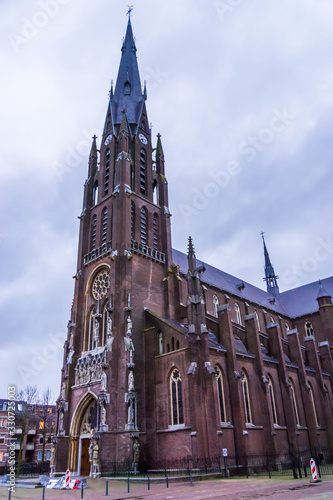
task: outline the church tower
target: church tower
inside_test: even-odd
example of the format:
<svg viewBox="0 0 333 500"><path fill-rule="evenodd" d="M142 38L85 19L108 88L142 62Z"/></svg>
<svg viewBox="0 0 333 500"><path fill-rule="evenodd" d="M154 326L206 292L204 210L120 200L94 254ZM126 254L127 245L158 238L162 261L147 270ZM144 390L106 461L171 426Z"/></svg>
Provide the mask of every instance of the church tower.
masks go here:
<svg viewBox="0 0 333 500"><path fill-rule="evenodd" d="M162 315L172 315L170 283L166 278L171 262L170 212L168 206L168 189L164 168L164 156L160 134L154 150L146 106L147 94L146 87L141 85L134 38L129 16L126 34L121 50L121 59L115 89L112 84L99 150L94 135L88 165L88 175L84 186L83 207L80 220L78 255L74 297L65 345L60 396L57 402L58 412L56 470L69 469L80 474L97 474L99 462L111 460L137 462L145 446L141 436L145 431L144 352L144 308L150 308Z"/></svg>

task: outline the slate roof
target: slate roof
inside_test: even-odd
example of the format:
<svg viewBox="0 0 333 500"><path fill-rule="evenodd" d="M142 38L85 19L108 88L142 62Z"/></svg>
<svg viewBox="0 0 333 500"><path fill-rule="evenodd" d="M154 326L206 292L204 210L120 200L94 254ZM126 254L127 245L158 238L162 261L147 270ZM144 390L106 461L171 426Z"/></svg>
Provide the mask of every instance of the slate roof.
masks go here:
<svg viewBox="0 0 333 500"><path fill-rule="evenodd" d="M136 48L131 23L129 18L125 39L122 48L122 54L118 74L114 95L110 99L110 103L112 120L114 125L121 123L123 110L126 109L126 115L129 124L137 124L141 114L145 100L142 90L136 53ZM130 95L124 95L125 83L130 82Z"/></svg>
<svg viewBox="0 0 333 500"><path fill-rule="evenodd" d="M267 292L238 278L205 263L197 259L197 265L199 266L204 264L206 269L202 276L202 282L210 285L241 298L259 305L264 308L271 310L279 314L294 318L310 314L318 311L318 304L317 299L319 288L319 282L314 282L279 294L278 298L273 302L274 297ZM187 259L187 255L173 248L173 262L180 267L180 272L186 275L188 270ZM322 285L329 295L333 297L333 276L322 280ZM244 283L242 291L237 287Z"/></svg>

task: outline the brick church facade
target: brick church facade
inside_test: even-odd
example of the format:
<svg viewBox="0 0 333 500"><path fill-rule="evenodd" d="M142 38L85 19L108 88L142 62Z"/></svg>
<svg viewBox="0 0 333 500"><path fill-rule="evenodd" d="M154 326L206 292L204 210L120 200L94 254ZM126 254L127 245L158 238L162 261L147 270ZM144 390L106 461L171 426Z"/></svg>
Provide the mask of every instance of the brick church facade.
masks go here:
<svg viewBox="0 0 333 500"><path fill-rule="evenodd" d="M69 470L82 474L106 472L111 461L128 462L134 470L139 462L153 464L166 459L185 457L197 458L219 456L226 447L230 456L249 457L254 454L279 456L288 452L297 457L303 451L326 446L333 450L333 401L332 396L333 352L333 277L281 293L264 241L266 291L196 260L193 241L189 238L187 255L172 249L168 190L161 136L153 145L146 107L147 93L141 84L131 23L129 18L116 85L111 91L100 148L93 137L80 221L78 258L74 297L64 350L60 395L57 401L57 437L55 467L57 471Z"/></svg>

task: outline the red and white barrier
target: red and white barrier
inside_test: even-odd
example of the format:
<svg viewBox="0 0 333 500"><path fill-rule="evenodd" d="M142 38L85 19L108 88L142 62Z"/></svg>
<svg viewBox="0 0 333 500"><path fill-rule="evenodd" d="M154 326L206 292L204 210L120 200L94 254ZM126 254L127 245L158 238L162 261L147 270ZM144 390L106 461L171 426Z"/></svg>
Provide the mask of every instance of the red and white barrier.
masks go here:
<svg viewBox="0 0 333 500"><path fill-rule="evenodd" d="M67 468L66 472L65 481L65 488L70 488L70 472Z"/></svg>
<svg viewBox="0 0 333 500"><path fill-rule="evenodd" d="M313 481L318 481L318 477L316 465L315 461L311 457L310 464L310 465L312 476Z"/></svg>

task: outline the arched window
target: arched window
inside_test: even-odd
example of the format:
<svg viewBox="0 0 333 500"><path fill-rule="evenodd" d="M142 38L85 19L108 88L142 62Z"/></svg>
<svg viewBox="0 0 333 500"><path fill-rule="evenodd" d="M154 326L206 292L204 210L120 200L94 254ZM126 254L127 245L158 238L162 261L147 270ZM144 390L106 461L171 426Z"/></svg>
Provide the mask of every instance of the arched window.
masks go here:
<svg viewBox="0 0 333 500"><path fill-rule="evenodd" d="M146 125L144 121L142 121L141 124L141 129L145 131L146 131Z"/></svg>
<svg viewBox="0 0 333 500"><path fill-rule="evenodd" d="M257 325L258 331L260 331L260 323L259 316L257 310L255 310L254 315L255 313L255 318Z"/></svg>
<svg viewBox="0 0 333 500"><path fill-rule="evenodd" d="M245 422L248 423L252 423L251 407L250 403L249 390L248 380L246 375L244 371L241 371L241 376L242 394L243 404L245 416Z"/></svg>
<svg viewBox="0 0 333 500"><path fill-rule="evenodd" d="M91 312L89 320L89 327L88 346L88 351L91 351L94 347L94 335L95 317L96 311L94 308Z"/></svg>
<svg viewBox="0 0 333 500"><path fill-rule="evenodd" d="M225 407L224 387L222 371L221 370L217 365L216 367L216 383L217 387L218 403L220 422L227 422Z"/></svg>
<svg viewBox="0 0 333 500"><path fill-rule="evenodd" d="M171 419L172 425L179 425L184 423L183 415L183 411L182 388L182 384L180 375L178 370L174 369L171 375L170 380L171 407Z"/></svg>
<svg viewBox="0 0 333 500"><path fill-rule="evenodd" d="M173 352L175 349L175 340L173 336L172 338L172 343L171 341L172 348L171 348Z"/></svg>
<svg viewBox="0 0 333 500"><path fill-rule="evenodd" d="M110 162L111 154L109 149L108 148L105 154L105 163L104 182L104 195L105 197L108 193L109 189L109 185L110 167Z"/></svg>
<svg viewBox="0 0 333 500"><path fill-rule="evenodd" d="M285 328L287 332L290 330L290 327L288 323L285 323Z"/></svg>
<svg viewBox="0 0 333 500"><path fill-rule="evenodd" d="M145 244L146 246L147 242L147 212L145 208L143 207L141 210L141 243Z"/></svg>
<svg viewBox="0 0 333 500"><path fill-rule="evenodd" d="M314 334L313 326L311 322L310 321L306 321L305 326L305 334L308 338L308 336L313 336Z"/></svg>
<svg viewBox="0 0 333 500"><path fill-rule="evenodd" d="M159 205L159 187L156 180L154 180L153 187L153 202L155 205Z"/></svg>
<svg viewBox="0 0 333 500"><path fill-rule="evenodd" d="M218 315L219 300L217 296L217 295L214 294L212 299L213 305L213 313L216 318Z"/></svg>
<svg viewBox="0 0 333 500"><path fill-rule="evenodd" d="M153 219L153 245L154 249L158 250L159 236L158 217L158 215L156 214L154 214Z"/></svg>
<svg viewBox="0 0 333 500"><path fill-rule="evenodd" d="M235 303L234 309L235 309L236 324L237 323L241 325L242 323L240 308L238 303Z"/></svg>
<svg viewBox="0 0 333 500"><path fill-rule="evenodd" d="M179 350L180 348L180 343L178 339L176 342L176 349Z"/></svg>
<svg viewBox="0 0 333 500"><path fill-rule="evenodd" d="M124 85L124 95L130 95L131 93L131 85L129 81L126 81Z"/></svg>
<svg viewBox="0 0 333 500"><path fill-rule="evenodd" d="M94 250L96 247L96 243L97 225L97 216L95 215L94 214L93 221L91 229L91 250Z"/></svg>
<svg viewBox="0 0 333 500"><path fill-rule="evenodd" d="M98 202L98 181L95 181L93 188L93 205L95 206Z"/></svg>
<svg viewBox="0 0 333 500"><path fill-rule="evenodd" d="M315 403L314 398L312 387L310 383L309 384L309 392L312 405L313 411L315 417L315 421L318 428L319 426L318 417Z"/></svg>
<svg viewBox="0 0 333 500"><path fill-rule="evenodd" d="M290 390L292 398L292 402L297 425L300 425L300 423L298 411L296 399L295 390L294 384L291 378L289 380L290 386Z"/></svg>
<svg viewBox="0 0 333 500"><path fill-rule="evenodd" d="M268 389L270 401L271 408L273 421L274 424L278 424L276 407L275 400L274 391L271 377L269 375L268 377Z"/></svg>
<svg viewBox="0 0 333 500"><path fill-rule="evenodd" d="M171 344L167 343L167 351L169 354L170 350L170 345Z"/></svg>
<svg viewBox="0 0 333 500"><path fill-rule="evenodd" d="M140 190L142 194L146 194L146 153L144 149L141 149L140 152Z"/></svg>
<svg viewBox="0 0 333 500"><path fill-rule="evenodd" d="M103 327L102 342L102 346L105 346L107 341L107 335L108 317L108 312L107 305L105 305L103 312Z"/></svg>
<svg viewBox="0 0 333 500"><path fill-rule="evenodd" d="M104 208L103 212L102 231L102 245L106 244L107 242L107 238L108 220L108 212L107 208Z"/></svg>
<svg viewBox="0 0 333 500"><path fill-rule="evenodd" d="M131 237L134 241L135 237L135 204L132 200L131 205Z"/></svg>
<svg viewBox="0 0 333 500"><path fill-rule="evenodd" d="M130 172L130 178L131 186L131 190L134 191L135 187L135 173L133 165L131 165Z"/></svg>
<svg viewBox="0 0 333 500"><path fill-rule="evenodd" d="M159 348L159 353L160 355L163 354L164 351L163 346L163 336L162 332L159 332L158 338Z"/></svg>

